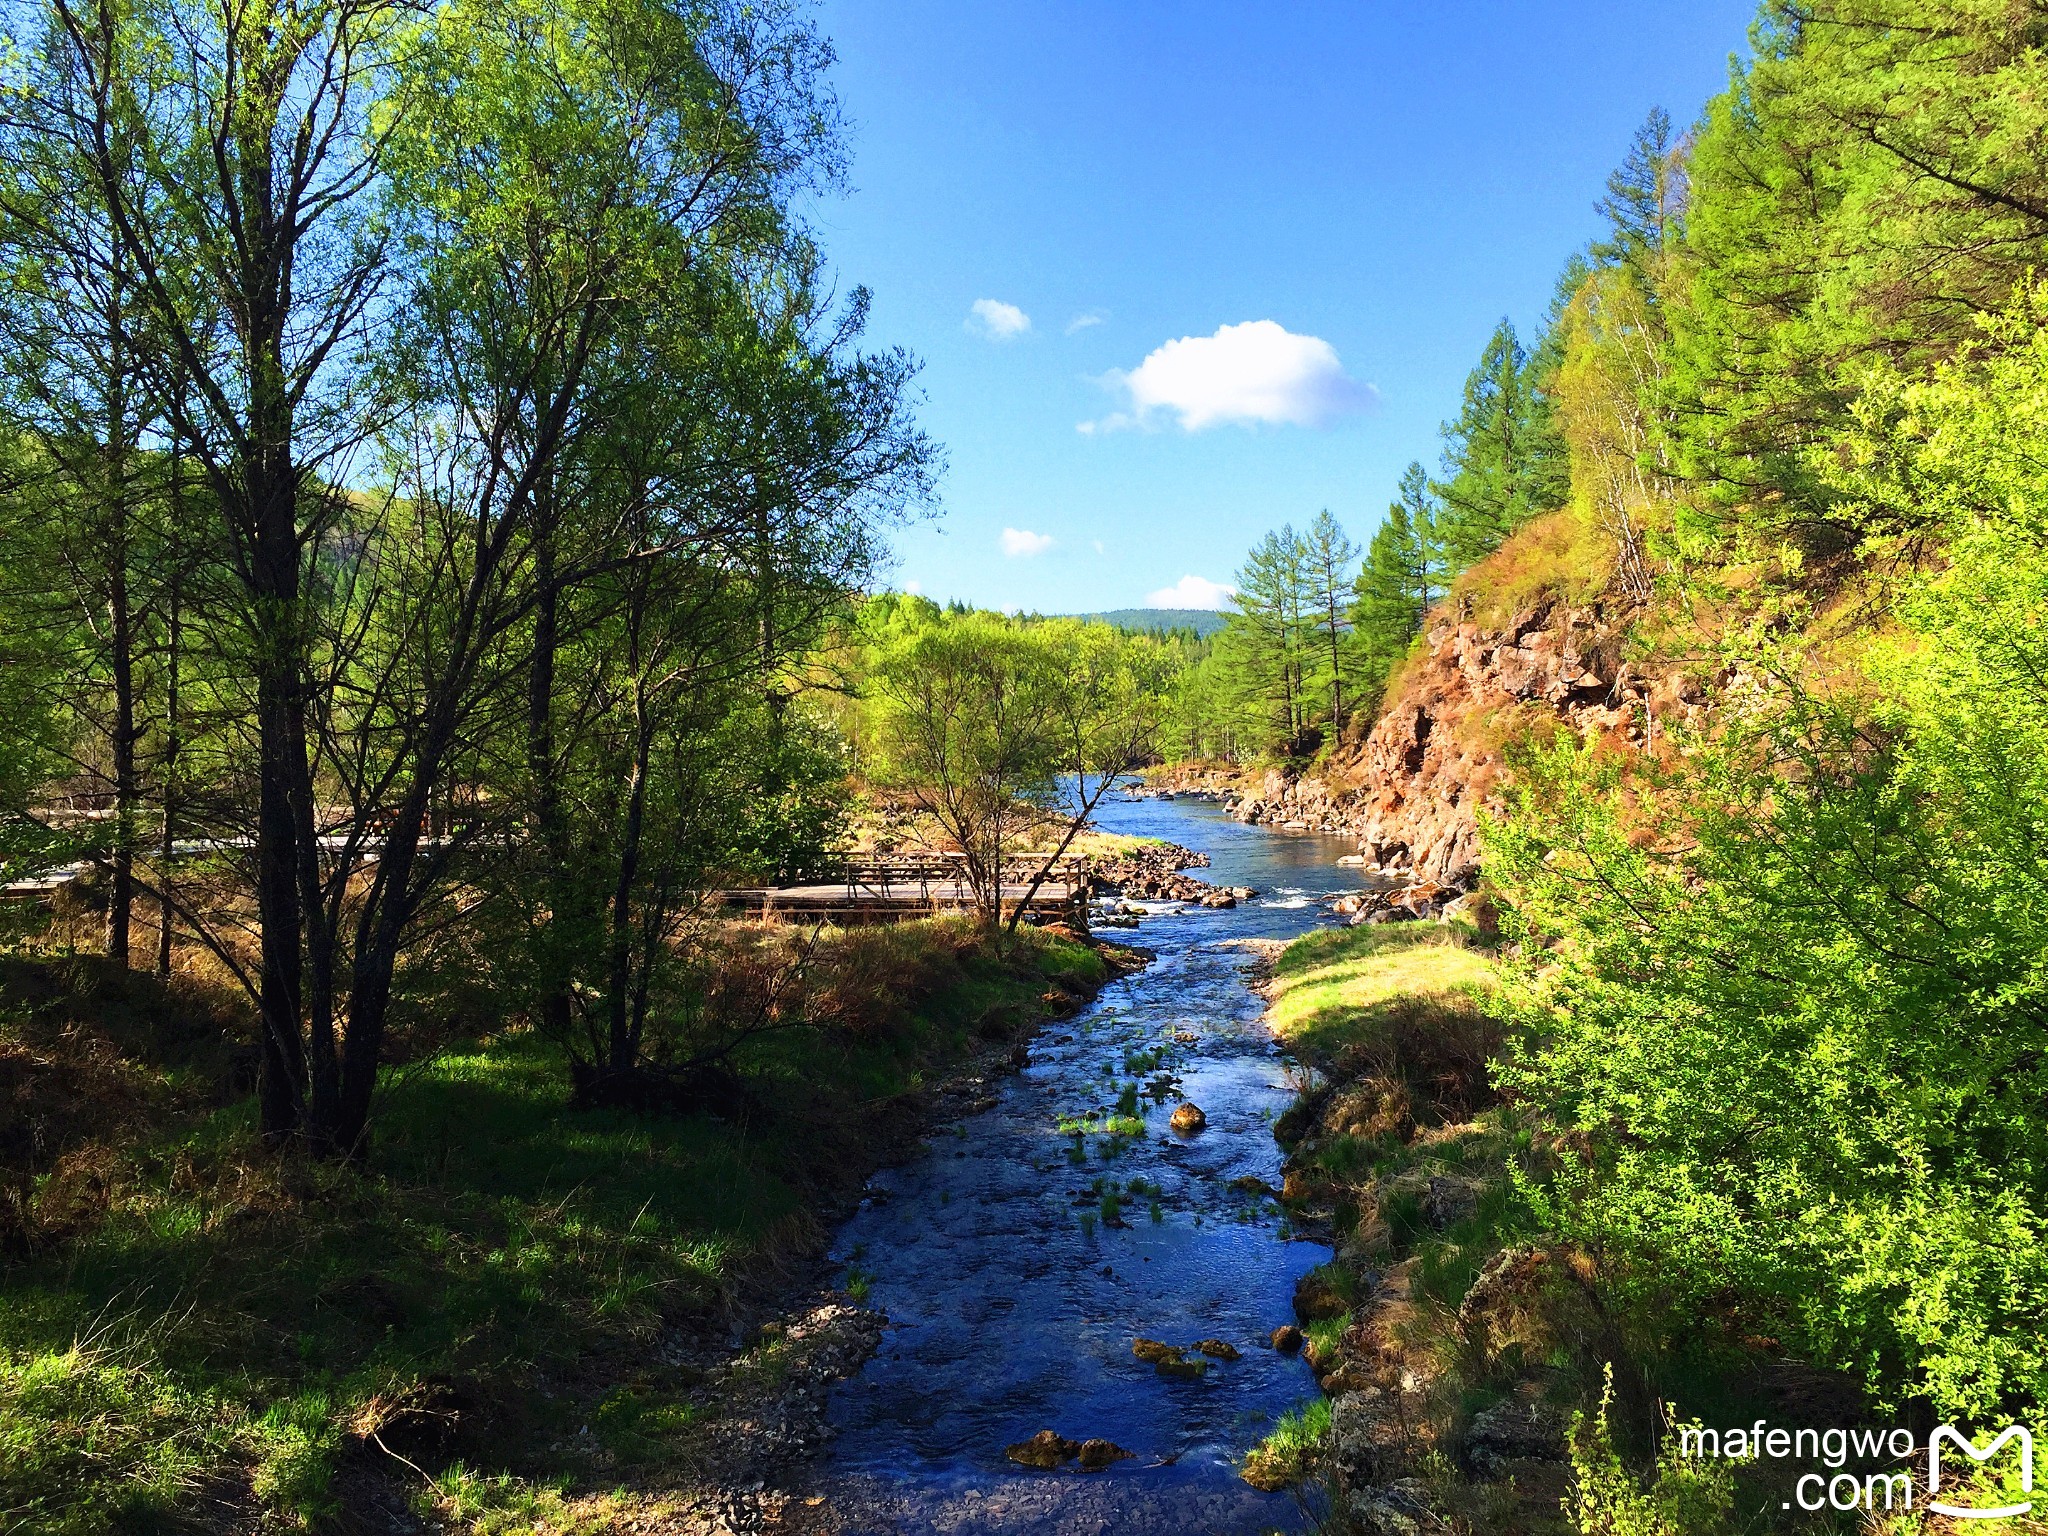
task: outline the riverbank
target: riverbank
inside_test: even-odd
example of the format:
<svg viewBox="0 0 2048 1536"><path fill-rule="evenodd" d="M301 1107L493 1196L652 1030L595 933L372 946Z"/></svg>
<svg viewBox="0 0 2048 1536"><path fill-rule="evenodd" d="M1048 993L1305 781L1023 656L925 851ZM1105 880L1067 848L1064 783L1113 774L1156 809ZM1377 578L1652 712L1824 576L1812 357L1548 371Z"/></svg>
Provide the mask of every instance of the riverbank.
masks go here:
<svg viewBox="0 0 2048 1536"><path fill-rule="evenodd" d="M1068 1015L1143 956L1059 932L1025 932L999 952L955 920L850 932L828 942L830 1028L776 1036L745 1062L748 1108L727 1116L647 1117L570 1109L564 1064L551 1044L516 1026L453 1043L396 1071L377 1114L377 1147L365 1171L273 1160L254 1150L244 1049L215 1047L246 1027L231 1001L75 959L8 960L0 977L0 1082L8 1108L9 1226L0 1339L0 1510L54 1534L169 1523L227 1532L350 1520L367 1529L595 1530L642 1517L687 1525L817 1437L822 1384L859 1367L881 1323L826 1284L823 1243L874 1170L909 1153L928 1126L972 1109L1044 1021Z"/></svg>
<svg viewBox="0 0 2048 1536"><path fill-rule="evenodd" d="M1447 870L1440 859L1419 860L1404 842L1372 840L1355 784L1326 769L1247 768L1231 763L1186 762L1165 765L1147 773L1141 786L1126 792L1134 798L1173 801L1183 799L1216 803L1235 821L1289 835L1343 837L1352 849L1339 860L1379 883L1339 913L1362 921L1400 921L1416 917L1457 916L1479 904L1477 860L1459 862Z"/></svg>
<svg viewBox="0 0 2048 1536"><path fill-rule="evenodd" d="M1569 1485L1562 1416L1545 1373L1475 1356L1473 1298L1515 1226L1508 1170L1527 1161L1529 1144L1491 1089L1487 1068L1503 1037L1491 1000L1497 985L1490 937L1459 923L1415 922L1320 932L1298 940L1278 957L1265 987L1270 1028L1312 1075L1274 1131L1287 1151L1284 1197L1298 1224L1324 1234L1336 1254L1304 1279L1294 1298L1301 1344L1323 1390L1247 1461L1246 1477L1269 1487L1306 1479L1323 1485L1345 1530L1380 1534L1452 1519L1468 1530L1531 1533L1561 1530L1560 1502Z"/></svg>
<svg viewBox="0 0 2048 1536"><path fill-rule="evenodd" d="M1303 1403L1245 1463L1255 1487L1316 1487L1331 1509L1331 1536L1409 1536L1438 1529L1493 1536L1627 1530L1682 1535L1838 1528L1797 1509L1787 1463L1685 1461L1668 1442L1678 1420L1859 1425L1875 1422L1853 1381L1782 1355L1768 1335L1769 1318L1746 1314L1732 1297L1726 1314L1673 1323L1627 1305L1598 1256L1547 1226L1530 1197L1585 1155L1493 1089L1490 1065L1507 1047L1500 1022L1497 939L1459 922L1414 922L1311 933L1283 950L1265 983L1268 1025L1309 1074L1274 1132L1286 1151L1284 1199L1295 1223L1332 1244L1333 1260L1305 1277L1295 1296L1298 1335L1323 1395Z"/></svg>

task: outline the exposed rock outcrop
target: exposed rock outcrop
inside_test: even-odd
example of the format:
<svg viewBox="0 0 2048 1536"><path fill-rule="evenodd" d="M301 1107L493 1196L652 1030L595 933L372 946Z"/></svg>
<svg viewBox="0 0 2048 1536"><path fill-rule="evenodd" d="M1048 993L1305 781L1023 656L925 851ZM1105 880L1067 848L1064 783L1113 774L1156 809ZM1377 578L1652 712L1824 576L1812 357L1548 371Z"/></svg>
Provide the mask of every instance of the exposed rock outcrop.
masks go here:
<svg viewBox="0 0 2048 1536"><path fill-rule="evenodd" d="M1647 667L1625 656L1625 632L1639 611L1632 605L1598 602L1579 608L1550 598L1533 603L1496 628L1465 617L1450 604L1433 611L1424 650L1397 678L1384 709L1363 741L1339 746L1313 776L1274 770L1242 786L1230 809L1242 821L1356 837L1369 866L1452 887L1469 887L1479 870L1479 808L1498 804L1505 745L1548 725L1569 730L1590 741L1613 740L1647 748L1671 722L1692 719L1705 703L1708 688L1676 666Z"/></svg>

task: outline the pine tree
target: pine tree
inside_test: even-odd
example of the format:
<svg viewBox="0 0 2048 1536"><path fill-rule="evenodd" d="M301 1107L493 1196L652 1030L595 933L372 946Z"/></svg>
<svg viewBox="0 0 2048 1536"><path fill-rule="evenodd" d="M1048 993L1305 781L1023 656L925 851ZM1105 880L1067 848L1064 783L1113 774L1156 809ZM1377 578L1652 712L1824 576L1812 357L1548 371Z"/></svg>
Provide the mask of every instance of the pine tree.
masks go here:
<svg viewBox="0 0 2048 1536"><path fill-rule="evenodd" d="M1400 492L1374 535L1355 585L1352 618L1363 673L1376 687L1420 631L1427 609L1442 596L1449 575L1436 533L1437 508L1421 464L1411 464L1400 481Z"/></svg>
<svg viewBox="0 0 2048 1536"><path fill-rule="evenodd" d="M1593 245L1592 254L1601 262L1630 267L1649 295L1658 292L1663 256L1681 239L1687 187L1685 169L1689 143L1685 137L1674 138L1669 114L1657 106L1634 135L1628 155L1606 182L1607 193L1595 206L1610 224L1610 237Z"/></svg>
<svg viewBox="0 0 2048 1536"><path fill-rule="evenodd" d="M1503 318L1467 380L1460 415L1443 428L1445 479L1433 488L1444 505L1439 527L1445 548L1458 569L1486 557L1529 519L1560 504L1563 479L1563 447L1550 423L1549 403L1539 385L1535 361L1522 345L1511 322Z"/></svg>
<svg viewBox="0 0 2048 1536"><path fill-rule="evenodd" d="M1290 524L1267 534L1251 552L1237 576L1237 609L1217 638L1216 657L1232 692L1263 721L1270 745L1288 745L1300 735L1308 720L1305 694L1308 624L1312 601L1307 542Z"/></svg>
<svg viewBox="0 0 2048 1536"><path fill-rule="evenodd" d="M1305 539L1306 567L1319 659L1327 663L1332 727L1341 730L1346 716L1343 651L1348 622L1347 592L1352 583L1352 567L1361 551L1327 509L1323 509L1312 524Z"/></svg>

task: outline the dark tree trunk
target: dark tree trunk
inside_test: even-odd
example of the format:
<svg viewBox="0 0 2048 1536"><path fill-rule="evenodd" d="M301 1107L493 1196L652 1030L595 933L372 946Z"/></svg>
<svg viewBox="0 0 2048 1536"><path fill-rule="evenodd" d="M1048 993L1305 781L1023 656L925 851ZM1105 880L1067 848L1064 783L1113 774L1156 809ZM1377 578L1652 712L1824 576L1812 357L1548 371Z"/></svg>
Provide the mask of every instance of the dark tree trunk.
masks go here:
<svg viewBox="0 0 2048 1536"><path fill-rule="evenodd" d="M108 349L108 378L104 532L110 681L113 695L113 717L110 741L114 798L114 823L105 945L106 957L125 966L129 959L134 890L133 862L138 791L136 756L137 736L134 667L134 618L129 581L130 514L128 492L130 427L128 406L122 294L119 271L109 272L105 338Z"/></svg>
<svg viewBox="0 0 2048 1536"><path fill-rule="evenodd" d="M181 747L180 697L182 652L182 598L180 574L174 571L167 597L165 743L161 772L161 830L159 847L160 923L156 947L155 972L160 978L171 975L176 918L170 892L175 851L178 804L177 777ZM180 516L177 486L178 468L173 464L173 520Z"/></svg>
<svg viewBox="0 0 2048 1536"><path fill-rule="evenodd" d="M636 682L635 749L626 813L621 835L621 855L610 915L607 991L608 1017L607 1066L612 1072L626 1073L636 1065L637 1042L633 1037L631 1011L633 928L633 893L638 877L653 733L648 723L648 713Z"/></svg>
<svg viewBox="0 0 2048 1536"><path fill-rule="evenodd" d="M570 908L575 899L570 874L570 851L554 728L554 698L559 635L560 591L555 577L554 542L551 530L536 540L535 555L537 594L533 649L529 667L528 754L538 841L547 865L543 886L548 893L548 911L539 948L542 962L539 1011L542 1028L554 1038L565 1039L572 1025L572 1003L561 948Z"/></svg>
<svg viewBox="0 0 2048 1536"><path fill-rule="evenodd" d="M297 552L287 490L283 530L273 524L252 552L257 602L263 610L257 662L258 766L258 816L255 857L261 960L259 1006L264 1038L260 1092L261 1130L266 1141L278 1144L299 1130L307 1107L307 1058L302 1032L304 908L301 897L300 819L294 804L294 786L307 775L296 648Z"/></svg>

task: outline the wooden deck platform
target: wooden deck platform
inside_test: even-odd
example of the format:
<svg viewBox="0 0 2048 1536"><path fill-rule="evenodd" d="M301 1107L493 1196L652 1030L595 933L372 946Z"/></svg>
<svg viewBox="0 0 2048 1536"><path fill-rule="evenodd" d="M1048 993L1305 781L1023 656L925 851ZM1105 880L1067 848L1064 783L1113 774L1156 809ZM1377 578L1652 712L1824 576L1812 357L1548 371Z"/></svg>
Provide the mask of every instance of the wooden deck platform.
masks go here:
<svg viewBox="0 0 2048 1536"><path fill-rule="evenodd" d="M729 889L720 894L726 906L761 915L827 921L850 925L890 922L970 907L973 895L956 861L936 854L846 861L837 867L785 885ZM1086 929L1089 883L1085 861L1069 860L1057 863L1030 898L1026 912ZM1002 898L1005 914L1022 902L1038 865L1005 862Z"/></svg>

